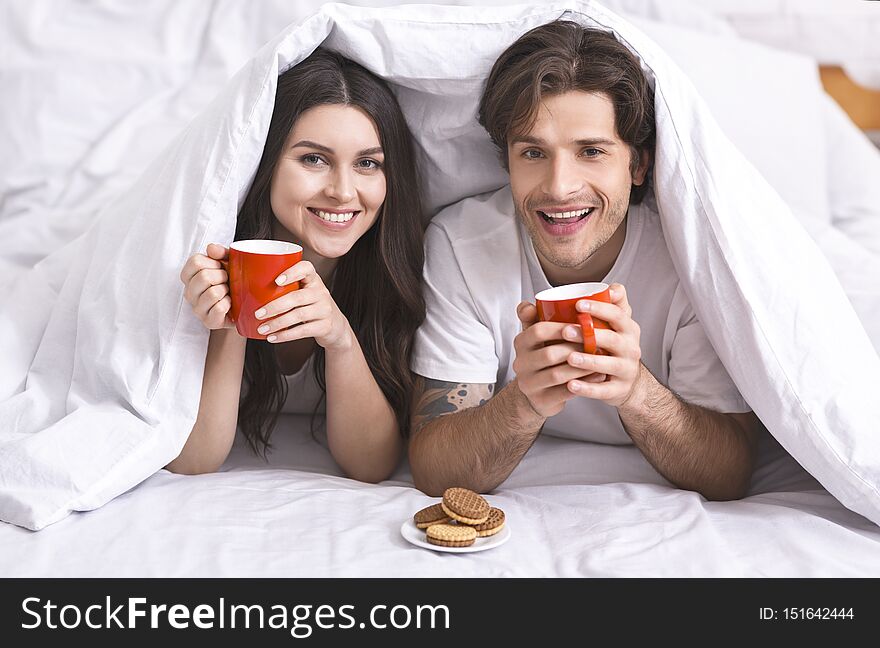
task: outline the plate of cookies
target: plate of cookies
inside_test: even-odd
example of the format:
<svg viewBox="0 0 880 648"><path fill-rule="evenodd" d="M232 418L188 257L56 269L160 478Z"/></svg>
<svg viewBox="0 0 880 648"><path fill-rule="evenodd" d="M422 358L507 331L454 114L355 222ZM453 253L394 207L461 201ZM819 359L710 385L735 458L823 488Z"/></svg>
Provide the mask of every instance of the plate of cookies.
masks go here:
<svg viewBox="0 0 880 648"><path fill-rule="evenodd" d="M446 490L441 501L421 509L402 524L401 533L407 541L417 546L441 552L462 553L481 551L499 546L510 538L510 531L506 524L506 516L500 508L494 507L482 496L471 490L459 487L454 487Z"/></svg>

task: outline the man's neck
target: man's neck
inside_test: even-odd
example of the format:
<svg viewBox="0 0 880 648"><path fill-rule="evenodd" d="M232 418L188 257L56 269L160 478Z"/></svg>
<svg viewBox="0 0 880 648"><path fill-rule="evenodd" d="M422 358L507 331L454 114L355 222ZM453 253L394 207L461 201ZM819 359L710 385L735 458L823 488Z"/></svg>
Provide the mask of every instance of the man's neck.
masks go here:
<svg viewBox="0 0 880 648"><path fill-rule="evenodd" d="M628 216L623 219L615 232L603 246L589 257L581 266L574 268L561 268L552 264L546 260L538 252L537 256L545 275L552 286L556 286L576 283L599 282L605 278L615 263L624 245L627 227Z"/></svg>

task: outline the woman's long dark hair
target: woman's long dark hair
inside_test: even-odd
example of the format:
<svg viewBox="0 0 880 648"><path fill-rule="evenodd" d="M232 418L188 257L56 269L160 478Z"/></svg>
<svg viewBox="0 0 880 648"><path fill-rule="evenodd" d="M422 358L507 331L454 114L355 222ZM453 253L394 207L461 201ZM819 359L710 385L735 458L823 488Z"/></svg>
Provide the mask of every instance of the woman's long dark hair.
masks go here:
<svg viewBox="0 0 880 648"><path fill-rule="evenodd" d="M395 413L402 436L407 437L412 385L409 365L414 334L426 315L422 292L423 246L423 226L420 191L411 134L397 100L384 82L355 62L320 47L311 56L279 76L273 112L264 150L253 182L239 212L235 239L272 239L272 224L275 218L270 206L270 188L273 170L282 153L284 143L301 113L319 105L348 105L362 109L376 124L385 159L386 197L376 222L337 263L330 293L356 335L374 377ZM244 372L246 391L239 408L239 424L253 452L265 455L281 408L287 396L287 385L271 343L248 339ZM321 390L326 393L323 347L316 347L314 373Z"/></svg>

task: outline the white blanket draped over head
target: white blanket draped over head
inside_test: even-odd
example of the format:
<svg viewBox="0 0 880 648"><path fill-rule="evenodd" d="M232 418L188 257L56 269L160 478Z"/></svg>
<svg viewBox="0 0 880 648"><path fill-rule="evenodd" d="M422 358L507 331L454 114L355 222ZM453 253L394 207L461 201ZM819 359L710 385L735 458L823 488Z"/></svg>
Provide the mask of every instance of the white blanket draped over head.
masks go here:
<svg viewBox="0 0 880 648"><path fill-rule="evenodd" d="M0 520L39 530L73 512L97 508L162 468L179 453L196 419L208 336L184 299L179 273L187 258L211 242L231 242L239 204L253 178L271 118L277 77L323 44L365 65L392 84L416 137L430 210L507 183L487 136L474 119L480 91L494 60L515 38L534 27L561 17L611 31L639 56L656 92L657 148L653 182L667 240L675 265L711 340L740 391L779 442L843 504L880 524L880 397L880 360L828 262L779 196L723 134L688 79L653 41L631 24L593 2L567 2L536 7L403 7L377 10L331 4L266 45L130 188L103 210L87 232L19 277L0 305L0 337L4 369L0 374Z"/></svg>

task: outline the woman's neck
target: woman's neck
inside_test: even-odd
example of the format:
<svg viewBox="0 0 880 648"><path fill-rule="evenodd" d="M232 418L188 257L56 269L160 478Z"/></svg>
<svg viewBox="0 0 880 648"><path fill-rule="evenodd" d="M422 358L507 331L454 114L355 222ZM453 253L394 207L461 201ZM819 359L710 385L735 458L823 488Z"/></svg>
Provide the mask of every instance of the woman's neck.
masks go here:
<svg viewBox="0 0 880 648"><path fill-rule="evenodd" d="M302 260L311 262L324 284L329 288L333 274L339 259L331 258L327 258L323 257L303 246L303 253Z"/></svg>

